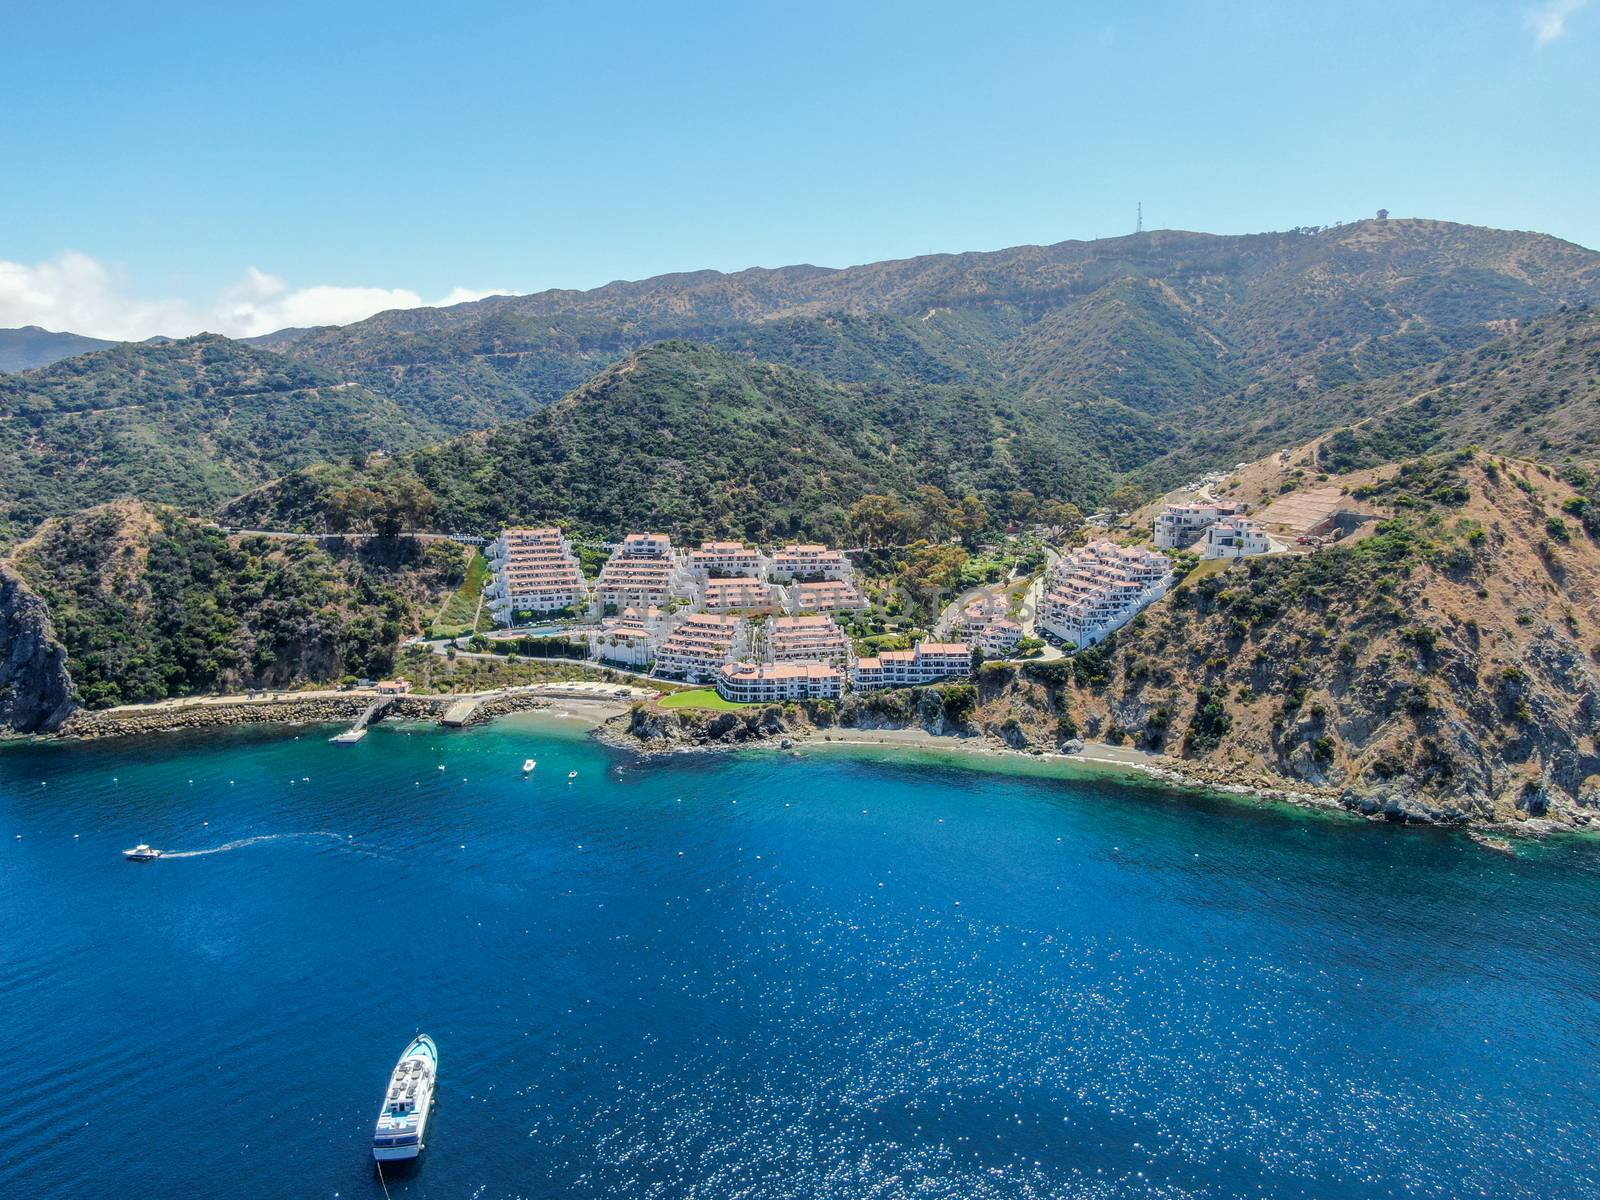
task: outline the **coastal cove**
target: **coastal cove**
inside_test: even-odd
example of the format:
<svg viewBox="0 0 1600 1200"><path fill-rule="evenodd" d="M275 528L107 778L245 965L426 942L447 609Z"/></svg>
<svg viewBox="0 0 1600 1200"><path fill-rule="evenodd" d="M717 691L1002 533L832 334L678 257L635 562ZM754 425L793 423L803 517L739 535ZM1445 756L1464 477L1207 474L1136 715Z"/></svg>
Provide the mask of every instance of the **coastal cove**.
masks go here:
<svg viewBox="0 0 1600 1200"><path fill-rule="evenodd" d="M1376 822L1474 828L1529 837L1586 833L1548 821L1522 820L1513 823L1436 821L1428 813L1362 808L1333 788L1287 787L1285 781L1262 773L1186 761L1122 745L1080 741L1072 753L1020 749L976 732L936 732L920 726L819 727L778 706L744 705L731 734L711 735L687 713L678 715L689 735L651 736L657 725L641 728L638 701L649 693L620 682L570 681L501 688L478 693L394 696L390 719L437 722L462 704L471 712L467 724L479 725L515 714L543 714L573 721L600 742L627 756L659 757L708 753L814 750L907 756L1046 778L1105 780L1186 797L1207 797L1309 810L1336 817L1363 817ZM102 740L273 726L304 728L354 720L376 697L371 691L306 691L254 696L204 696L79 714L58 736L11 738L12 742Z"/></svg>
<svg viewBox="0 0 1600 1200"><path fill-rule="evenodd" d="M999 769L1057 778L1101 778L1190 795L1206 794L1313 809L1329 814L1352 815L1333 795L1288 790L1264 778L1249 785L1218 780L1207 773L1188 774L1180 761L1123 746L1089 742L1074 754L1022 752L980 735L936 734L920 727L821 730L809 724L793 730L794 737L767 736L747 743L686 743L667 748L645 744L627 732L627 714L638 693L624 684L561 683L499 689L478 694L398 697L394 712L403 719L436 719L460 701L476 701L470 723L475 725L516 713L537 713L571 720L625 755L697 754L730 751L774 751L790 744L828 752L859 751L923 755L935 760L948 757L973 769ZM311 691L255 697L233 696L199 697L81 714L56 738L21 737L19 741L96 740L273 726L312 727L355 719L374 697L370 692Z"/></svg>
<svg viewBox="0 0 1600 1200"><path fill-rule="evenodd" d="M453 732L415 721L383 722L354 747L326 743L338 725L254 725L92 741L12 742L0 748L0 911L13 948L0 979L0 1019L31 1048L15 1067L12 1150L0 1163L0 1191L32 1195L381 1196L364 1144L388 1068L411 1034L428 1031L441 1045L441 1103L420 1168L387 1179L392 1196L820 1195L1286 1197L1333 1197L1592 1194L1600 1184L1592 1065L1600 1048L1600 862L1587 838L1527 842L1509 859L1446 830L1377 828L1355 819L1153 785L1116 766L903 744L800 743L797 751L623 755L588 736L598 713L557 700L551 708ZM123 1088L124 1048L135 1043L159 1086ZM119 850L142 839L189 857L128 865ZM106 1088L123 1097L116 1121L100 1115Z"/></svg>

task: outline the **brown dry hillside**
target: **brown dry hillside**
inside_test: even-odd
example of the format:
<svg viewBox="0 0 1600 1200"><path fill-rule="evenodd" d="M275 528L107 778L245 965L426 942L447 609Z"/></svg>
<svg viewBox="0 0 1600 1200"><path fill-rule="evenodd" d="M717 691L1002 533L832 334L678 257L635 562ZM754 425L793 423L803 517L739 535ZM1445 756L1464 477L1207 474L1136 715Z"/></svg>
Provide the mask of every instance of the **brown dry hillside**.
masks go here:
<svg viewBox="0 0 1600 1200"><path fill-rule="evenodd" d="M1353 808L1406 820L1545 820L1584 825L1600 802L1600 550L1572 511L1584 502L1571 487L1536 465L1461 451L1349 479L1357 498L1394 515L1351 544L1311 554L1252 559L1217 573L1202 569L1123 631L1110 651L1080 653L1071 663L985 669L979 717L1013 741L1048 741L1073 733L1142 745L1187 759L1216 779L1325 787Z"/></svg>

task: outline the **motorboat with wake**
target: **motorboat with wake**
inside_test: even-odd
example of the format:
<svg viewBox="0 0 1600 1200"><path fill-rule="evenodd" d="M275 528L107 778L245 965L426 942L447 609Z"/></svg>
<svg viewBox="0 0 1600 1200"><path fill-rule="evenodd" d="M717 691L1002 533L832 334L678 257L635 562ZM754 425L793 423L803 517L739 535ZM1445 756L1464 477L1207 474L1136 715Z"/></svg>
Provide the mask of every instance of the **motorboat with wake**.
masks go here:
<svg viewBox="0 0 1600 1200"><path fill-rule="evenodd" d="M424 1148L424 1137L433 1099L438 1065L438 1050L432 1038L420 1033L406 1049L393 1071L384 1103L376 1124L373 1140L373 1157L378 1163L416 1159Z"/></svg>
<svg viewBox="0 0 1600 1200"><path fill-rule="evenodd" d="M154 848L147 844L142 843L123 851L125 859L136 862L152 861L162 856L163 851Z"/></svg>

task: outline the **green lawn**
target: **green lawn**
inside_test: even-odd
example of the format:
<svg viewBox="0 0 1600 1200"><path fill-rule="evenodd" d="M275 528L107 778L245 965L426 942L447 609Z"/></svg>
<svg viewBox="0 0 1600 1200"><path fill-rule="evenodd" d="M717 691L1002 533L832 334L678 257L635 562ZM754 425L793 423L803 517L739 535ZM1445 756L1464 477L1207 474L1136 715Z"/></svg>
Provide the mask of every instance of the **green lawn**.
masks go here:
<svg viewBox="0 0 1600 1200"><path fill-rule="evenodd" d="M725 700L713 688L699 688L672 693L662 697L659 702L663 708L694 708L724 711L738 711L750 706Z"/></svg>

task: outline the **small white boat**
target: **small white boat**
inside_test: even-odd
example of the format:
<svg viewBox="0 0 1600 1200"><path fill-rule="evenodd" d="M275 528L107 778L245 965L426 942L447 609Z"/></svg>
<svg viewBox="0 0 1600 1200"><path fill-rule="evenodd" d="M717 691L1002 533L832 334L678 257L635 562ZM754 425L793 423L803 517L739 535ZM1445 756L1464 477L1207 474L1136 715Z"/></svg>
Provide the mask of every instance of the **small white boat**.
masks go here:
<svg viewBox="0 0 1600 1200"><path fill-rule="evenodd" d="M531 758L525 760L522 766L522 770L524 774L530 773L536 768L536 761Z"/></svg>
<svg viewBox="0 0 1600 1200"><path fill-rule="evenodd" d="M124 857L130 861L142 862L155 860L161 856L163 852L144 843L140 843L134 847L123 851Z"/></svg>
<svg viewBox="0 0 1600 1200"><path fill-rule="evenodd" d="M575 770L573 770L568 773L568 780L576 779L579 773Z"/></svg>

